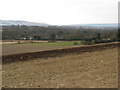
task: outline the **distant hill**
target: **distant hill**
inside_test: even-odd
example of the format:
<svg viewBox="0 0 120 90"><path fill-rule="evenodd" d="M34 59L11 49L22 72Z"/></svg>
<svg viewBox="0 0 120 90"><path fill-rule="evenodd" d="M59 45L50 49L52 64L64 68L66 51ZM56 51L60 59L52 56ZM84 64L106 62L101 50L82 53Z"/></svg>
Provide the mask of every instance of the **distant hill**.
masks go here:
<svg viewBox="0 0 120 90"><path fill-rule="evenodd" d="M16 21L12 20L0 20L0 25L4 26L11 25L20 25L33 26L49 26L49 25L45 23L41 23L31 22L26 21L14 20Z"/></svg>
<svg viewBox="0 0 120 90"><path fill-rule="evenodd" d="M29 21L12 20L0 20L0 25L4 26L11 25L20 25L33 26L53 26L67 28L77 28L81 27L86 28L117 28L118 27L118 23L114 23L104 24L79 24L65 25L59 25L61 26L57 25L51 25L44 23L28 22Z"/></svg>
<svg viewBox="0 0 120 90"><path fill-rule="evenodd" d="M85 26L98 27L118 27L118 24L116 23L111 23L107 24L75 24L71 26Z"/></svg>
<svg viewBox="0 0 120 90"><path fill-rule="evenodd" d="M77 27L90 28L105 29L105 28L109 29L118 28L118 23L111 23L107 24L75 24L70 26Z"/></svg>

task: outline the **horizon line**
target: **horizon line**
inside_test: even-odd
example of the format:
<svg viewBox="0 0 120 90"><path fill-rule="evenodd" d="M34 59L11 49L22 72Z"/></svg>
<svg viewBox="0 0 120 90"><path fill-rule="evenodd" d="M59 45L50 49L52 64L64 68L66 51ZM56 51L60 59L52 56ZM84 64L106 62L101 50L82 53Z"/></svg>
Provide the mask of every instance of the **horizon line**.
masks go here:
<svg viewBox="0 0 120 90"><path fill-rule="evenodd" d="M24 20L19 20L15 19L17 20L11 20L13 19L6 20L0 19L0 21L23 21L28 22L41 24L39 23L43 24L54 25L62 26L63 25L79 25L92 24L119 24L119 22L110 22L104 23L106 22L102 23L103 22L95 23L81 23L69 24L51 24L43 22L32 21Z"/></svg>

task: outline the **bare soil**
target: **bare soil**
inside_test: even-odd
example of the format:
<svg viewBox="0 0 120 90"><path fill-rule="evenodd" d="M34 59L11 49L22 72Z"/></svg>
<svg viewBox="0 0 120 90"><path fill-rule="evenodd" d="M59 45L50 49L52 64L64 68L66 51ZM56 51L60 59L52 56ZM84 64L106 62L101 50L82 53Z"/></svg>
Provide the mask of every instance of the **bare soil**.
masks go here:
<svg viewBox="0 0 120 90"><path fill-rule="evenodd" d="M118 48L117 48L113 47L115 48L110 48L96 51L80 53L72 53L64 54L64 55L60 57L56 57L40 58L31 59L28 61L15 62L8 64L3 64L3 87L18 88L63 88L117 88L118 86Z"/></svg>
<svg viewBox="0 0 120 90"><path fill-rule="evenodd" d="M65 48L69 46L64 47L66 46L62 47L64 46L45 46L33 45L35 44L31 45L20 45L14 44L16 45L2 45L2 50L3 48L2 53L4 55L8 55L17 54L31 52L36 52L46 50L50 50L54 49Z"/></svg>
<svg viewBox="0 0 120 90"><path fill-rule="evenodd" d="M4 55L3 53L2 60L3 64L6 63L10 63L20 61L25 61L31 59L40 58L44 58L53 57L60 56L71 53L75 53L75 54L77 53L90 52L107 49L118 47L120 43L115 43L117 42L113 43L109 43L101 44L93 45L79 46L75 46L64 48L53 47L53 50L50 46L49 49L50 50L45 50L49 48L46 47L46 49L42 48L43 50L44 51L40 50L40 51L38 50L34 51L35 50L35 45L33 49L31 47L31 49L27 46L25 48L25 46L20 49L20 46L18 45L17 44L16 49L14 48L16 47L11 48L13 47L9 48L11 47L8 48L11 49L15 50L19 50L18 52L21 54ZM26 48L30 49L27 51L29 51L29 52L23 51L26 50L28 49ZM29 50L31 50L33 52L30 52ZM36 47L37 50L39 48L37 47ZM3 47L3 51L5 50ZM13 51L16 52L17 52L17 51ZM19 52L22 51L21 53ZM58 49L55 49L56 48ZM12 53L12 50L11 51ZM25 53L22 53L23 52Z"/></svg>

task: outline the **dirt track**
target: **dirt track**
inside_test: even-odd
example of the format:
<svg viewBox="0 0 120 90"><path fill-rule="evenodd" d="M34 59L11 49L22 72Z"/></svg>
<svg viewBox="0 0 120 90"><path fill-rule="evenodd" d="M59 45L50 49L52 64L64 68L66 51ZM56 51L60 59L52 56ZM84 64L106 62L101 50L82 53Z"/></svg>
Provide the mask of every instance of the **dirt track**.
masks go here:
<svg viewBox="0 0 120 90"><path fill-rule="evenodd" d="M72 53L76 53L89 52L97 50L101 50L105 49L110 48L118 47L120 43L115 42L113 43L107 43L103 44L91 45L73 47L60 49L50 50L38 52L23 53L21 54L7 55L2 56L2 62L3 64L8 63L19 61L23 61L31 59L40 58L44 58L51 57L60 56L66 54Z"/></svg>

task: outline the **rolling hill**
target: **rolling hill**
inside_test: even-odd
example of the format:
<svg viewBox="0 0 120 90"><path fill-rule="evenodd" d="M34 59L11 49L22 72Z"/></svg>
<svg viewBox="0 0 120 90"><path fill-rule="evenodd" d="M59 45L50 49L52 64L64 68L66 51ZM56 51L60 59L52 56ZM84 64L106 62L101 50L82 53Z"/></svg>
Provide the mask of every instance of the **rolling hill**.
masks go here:
<svg viewBox="0 0 120 90"><path fill-rule="evenodd" d="M0 20L0 25L4 26L11 25L20 25L33 26L49 26L49 25L45 23L41 23L31 22L18 20L12 21L14 20Z"/></svg>
<svg viewBox="0 0 120 90"><path fill-rule="evenodd" d="M102 23L98 24L79 24L65 25L52 25L44 23L28 22L28 21L14 20L0 20L0 25L3 26L16 25L20 25L33 26L54 26L66 28L75 28L75 27L77 28L81 27L88 28L117 28L118 27L118 23L110 23L106 24Z"/></svg>

